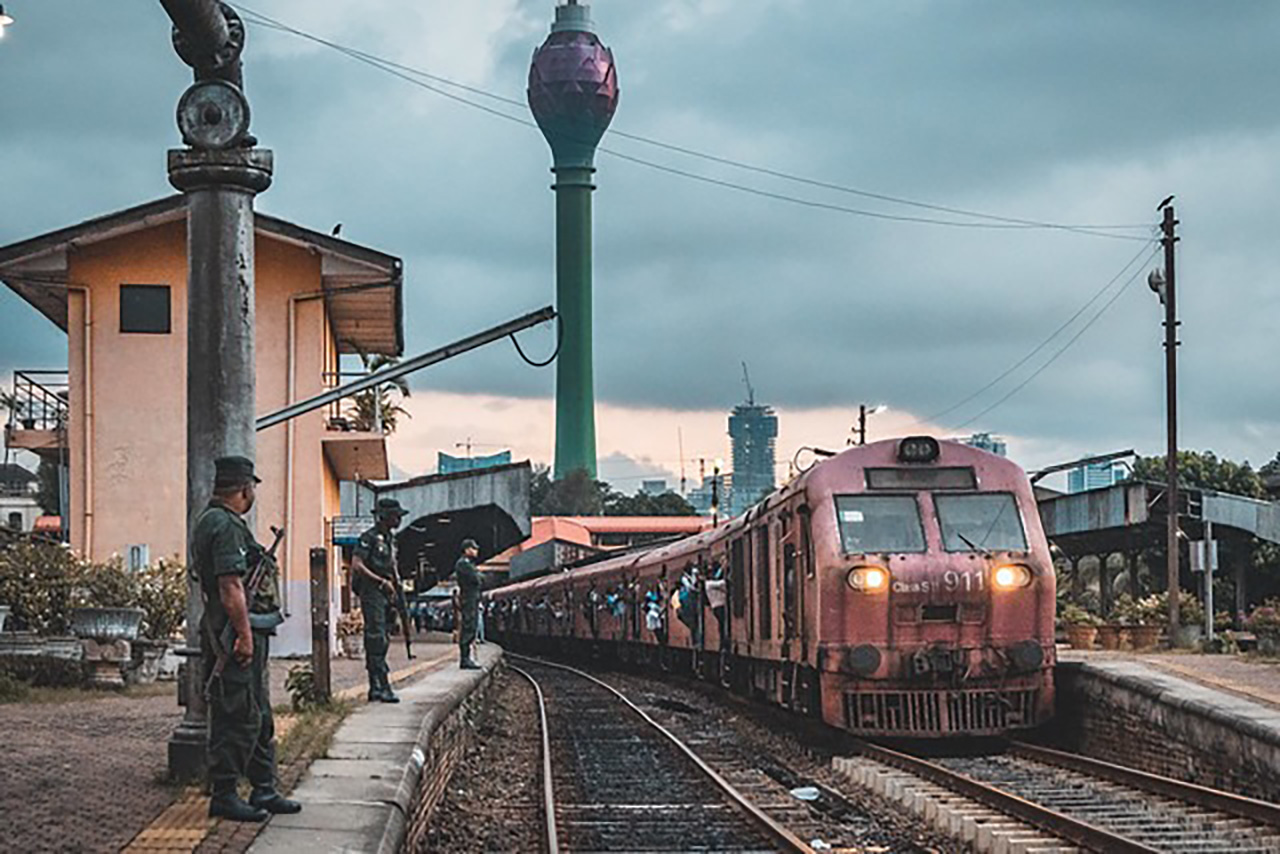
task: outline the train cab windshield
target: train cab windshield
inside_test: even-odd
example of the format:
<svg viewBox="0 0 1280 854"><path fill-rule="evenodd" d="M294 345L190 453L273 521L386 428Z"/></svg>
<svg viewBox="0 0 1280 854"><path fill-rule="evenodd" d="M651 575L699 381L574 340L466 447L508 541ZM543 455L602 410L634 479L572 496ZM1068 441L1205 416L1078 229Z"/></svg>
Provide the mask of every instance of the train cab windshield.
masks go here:
<svg viewBox="0 0 1280 854"><path fill-rule="evenodd" d="M949 552L976 551L1026 551L1027 543L1020 516L1013 495L1006 493L934 495L934 500L945 549Z"/></svg>
<svg viewBox="0 0 1280 854"><path fill-rule="evenodd" d="M836 507L843 548L845 554L891 552L889 553L925 552L925 541L918 503L914 496L858 496L836 496Z"/></svg>

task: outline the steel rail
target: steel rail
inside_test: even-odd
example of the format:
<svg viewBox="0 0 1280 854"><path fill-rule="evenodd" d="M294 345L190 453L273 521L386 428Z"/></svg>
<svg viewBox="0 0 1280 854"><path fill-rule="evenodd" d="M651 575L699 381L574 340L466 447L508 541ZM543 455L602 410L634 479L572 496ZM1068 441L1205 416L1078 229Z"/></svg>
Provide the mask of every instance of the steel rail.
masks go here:
<svg viewBox="0 0 1280 854"><path fill-rule="evenodd" d="M514 665L509 665L510 669L527 679L534 688L538 706L542 747L543 807L545 818L545 834L547 846L547 854L559 854L558 832L555 814L554 784L552 774L550 740L543 692L537 680L529 673Z"/></svg>
<svg viewBox="0 0 1280 854"><path fill-rule="evenodd" d="M1016 741L1011 742L1011 753L1028 759L1097 777L1116 783L1242 818L1280 828L1280 805L1250 798L1086 757Z"/></svg>
<svg viewBox="0 0 1280 854"><path fill-rule="evenodd" d="M1073 818L926 760L877 745L861 742L858 749L862 755L913 774L1008 815L1047 833L1088 850L1108 854L1159 854L1158 850Z"/></svg>
<svg viewBox="0 0 1280 854"><path fill-rule="evenodd" d="M532 657L506 652L505 656L531 662L537 665L566 671L599 685L614 695L686 756L696 767L727 795L734 804L740 809L784 851L799 854L816 854L813 848L750 802L747 798L676 736L656 721L642 709L614 687L590 674L569 666Z"/></svg>

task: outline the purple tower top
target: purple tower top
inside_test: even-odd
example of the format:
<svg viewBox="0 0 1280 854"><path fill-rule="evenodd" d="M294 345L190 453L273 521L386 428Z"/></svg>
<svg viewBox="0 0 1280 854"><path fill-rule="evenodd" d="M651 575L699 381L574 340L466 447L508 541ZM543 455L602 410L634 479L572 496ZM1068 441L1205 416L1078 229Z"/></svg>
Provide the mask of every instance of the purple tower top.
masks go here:
<svg viewBox="0 0 1280 854"><path fill-rule="evenodd" d="M550 144L557 167L592 167L596 147L612 119L617 107L619 96L616 67L612 53L595 34L588 7L570 0L566 5L557 6L555 22L547 39L534 54L529 76L528 101L536 121Z"/></svg>

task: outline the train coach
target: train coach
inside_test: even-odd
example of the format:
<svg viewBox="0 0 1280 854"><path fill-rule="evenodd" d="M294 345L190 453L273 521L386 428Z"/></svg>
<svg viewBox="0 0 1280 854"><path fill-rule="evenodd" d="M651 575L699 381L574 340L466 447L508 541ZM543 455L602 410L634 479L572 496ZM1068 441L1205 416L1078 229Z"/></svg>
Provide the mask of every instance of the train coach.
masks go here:
<svg viewBox="0 0 1280 854"><path fill-rule="evenodd" d="M697 674L860 735L935 738L1002 734L1039 725L1053 715L1055 581L1053 567L1028 477L1017 465L999 456L955 442L916 436L857 447L823 460L740 516L701 534L495 589L488 594L489 626L512 648L595 656Z"/></svg>

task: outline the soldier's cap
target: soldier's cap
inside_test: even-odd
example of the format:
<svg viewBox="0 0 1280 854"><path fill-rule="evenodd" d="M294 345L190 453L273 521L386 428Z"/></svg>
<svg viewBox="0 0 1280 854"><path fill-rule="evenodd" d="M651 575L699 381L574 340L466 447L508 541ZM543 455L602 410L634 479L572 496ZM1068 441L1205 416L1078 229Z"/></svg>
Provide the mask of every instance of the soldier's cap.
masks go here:
<svg viewBox="0 0 1280 854"><path fill-rule="evenodd" d="M395 514L401 516L407 515L407 511L403 507L395 498L382 498L377 501L375 513L382 515L386 515Z"/></svg>
<svg viewBox="0 0 1280 854"><path fill-rule="evenodd" d="M462 550L472 549L479 550L479 545L473 538L467 538L462 541L461 546Z"/></svg>
<svg viewBox="0 0 1280 854"><path fill-rule="evenodd" d="M220 488L240 486L249 483L261 483L261 479L256 476L253 461L246 457L237 455L221 456L214 460L215 472L215 488Z"/></svg>

